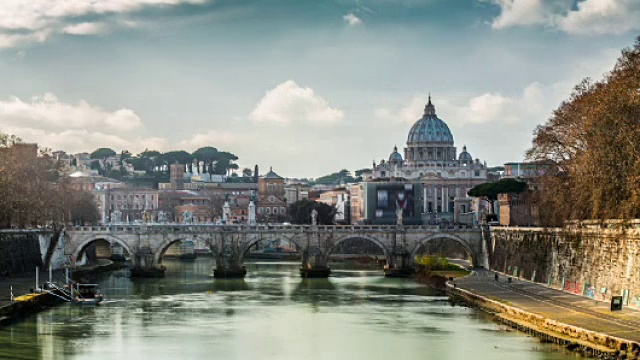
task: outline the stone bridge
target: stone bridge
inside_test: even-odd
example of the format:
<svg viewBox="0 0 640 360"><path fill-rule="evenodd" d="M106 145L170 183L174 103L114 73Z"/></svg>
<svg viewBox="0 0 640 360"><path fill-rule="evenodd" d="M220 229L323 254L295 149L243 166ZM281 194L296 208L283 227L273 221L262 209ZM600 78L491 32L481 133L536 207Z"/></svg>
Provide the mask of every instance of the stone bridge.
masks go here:
<svg viewBox="0 0 640 360"><path fill-rule="evenodd" d="M392 225L377 226L361 225L332 226L310 225L219 225L141 224L139 225L113 225L69 228L65 233L65 251L67 256L74 261L82 258L88 246L99 240L121 245L131 257L132 276L161 276L164 272L162 261L163 255L171 245L177 242L189 240L197 240L207 244L216 258L216 267L213 274L217 277L241 277L247 273L243 265L245 256L253 245L260 241L277 239L286 240L295 245L302 258L301 273L302 277L327 277L330 271L327 265L329 257L339 244L350 239L365 239L377 245L383 252L386 259L385 275L392 276L413 271L415 258L421 246L435 239L447 239L459 243L472 258L474 266L487 266L488 260L484 237L485 229L463 225L457 225L445 227L435 226L414 226Z"/></svg>

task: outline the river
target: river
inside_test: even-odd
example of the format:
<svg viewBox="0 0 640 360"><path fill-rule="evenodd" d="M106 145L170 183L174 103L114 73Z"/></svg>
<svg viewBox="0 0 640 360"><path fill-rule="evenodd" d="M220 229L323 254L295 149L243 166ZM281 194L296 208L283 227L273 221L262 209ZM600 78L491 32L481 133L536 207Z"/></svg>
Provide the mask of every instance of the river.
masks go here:
<svg viewBox="0 0 640 360"><path fill-rule="evenodd" d="M542 344L536 339L498 325L487 315L473 309L451 306L443 296L408 279L386 279L381 270L356 268L332 263L332 276L328 279L300 279L296 262L261 262L247 263L248 276L242 280L216 280L211 276L212 258L201 258L193 262L163 261L167 267L166 277L161 279L128 279L124 270L105 275L98 281L107 300L100 306L83 308L65 304L0 329L0 359L296 359L572 359L577 357L554 345Z"/></svg>

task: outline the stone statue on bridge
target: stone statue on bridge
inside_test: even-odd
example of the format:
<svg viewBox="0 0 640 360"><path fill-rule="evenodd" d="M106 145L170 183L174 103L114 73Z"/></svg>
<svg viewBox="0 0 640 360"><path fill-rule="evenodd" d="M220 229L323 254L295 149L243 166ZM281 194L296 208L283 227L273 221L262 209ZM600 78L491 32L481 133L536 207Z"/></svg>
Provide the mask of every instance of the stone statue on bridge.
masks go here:
<svg viewBox="0 0 640 360"><path fill-rule="evenodd" d="M122 222L122 213L118 210L116 210L112 212L110 218L110 222L113 224L118 224Z"/></svg>
<svg viewBox="0 0 640 360"><path fill-rule="evenodd" d="M185 211L183 214L182 224L189 224L193 223L193 213L189 211Z"/></svg>
<svg viewBox="0 0 640 360"><path fill-rule="evenodd" d="M396 209L397 225L403 225L403 209L400 207L399 207Z"/></svg>
<svg viewBox="0 0 640 360"><path fill-rule="evenodd" d="M167 217L165 212L163 211L159 211L158 214L158 223L166 223L167 221Z"/></svg>
<svg viewBox="0 0 640 360"><path fill-rule="evenodd" d="M313 209L311 213L312 224L313 226L317 226L317 222L318 212L316 209Z"/></svg>

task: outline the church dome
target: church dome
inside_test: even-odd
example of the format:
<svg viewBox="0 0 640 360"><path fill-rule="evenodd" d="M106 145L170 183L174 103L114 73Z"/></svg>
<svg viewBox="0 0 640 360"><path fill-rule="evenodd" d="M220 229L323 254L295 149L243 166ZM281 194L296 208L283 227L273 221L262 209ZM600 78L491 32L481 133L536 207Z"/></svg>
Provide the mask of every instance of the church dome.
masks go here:
<svg viewBox="0 0 640 360"><path fill-rule="evenodd" d="M435 106L431 103L431 99L429 96L429 101L425 108L423 117L416 122L412 127L408 135L407 144L432 143L444 143L453 145L453 136L446 123L437 117L435 111Z"/></svg>
<svg viewBox="0 0 640 360"><path fill-rule="evenodd" d="M401 164L403 161L402 155L399 153L398 152L397 146L394 146L394 151L390 154L388 162L392 164Z"/></svg>
<svg viewBox="0 0 640 360"><path fill-rule="evenodd" d="M460 161L464 161L473 162L473 158L470 153L467 152L467 150L466 146L467 145L463 146L463 151L460 153L459 158Z"/></svg>

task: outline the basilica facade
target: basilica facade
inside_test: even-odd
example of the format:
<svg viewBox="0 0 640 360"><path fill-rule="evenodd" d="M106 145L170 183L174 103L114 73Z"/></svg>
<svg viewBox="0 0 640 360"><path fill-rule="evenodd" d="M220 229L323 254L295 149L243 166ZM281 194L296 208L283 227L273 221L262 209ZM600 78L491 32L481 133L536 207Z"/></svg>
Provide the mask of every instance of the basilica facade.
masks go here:
<svg viewBox="0 0 640 360"><path fill-rule="evenodd" d="M456 212L466 213L471 211L467 192L476 185L487 182L487 166L478 159L474 159L464 145L459 155L454 144L454 138L447 124L436 115L436 110L430 98L423 112L425 113L414 124L409 131L406 146L403 150L403 156L395 146L388 159L382 160L378 163L374 162L372 170L364 181L379 182L383 181L413 183L419 186L421 193L419 198L423 221L427 221L431 218L443 218L447 214L452 214Z"/></svg>

